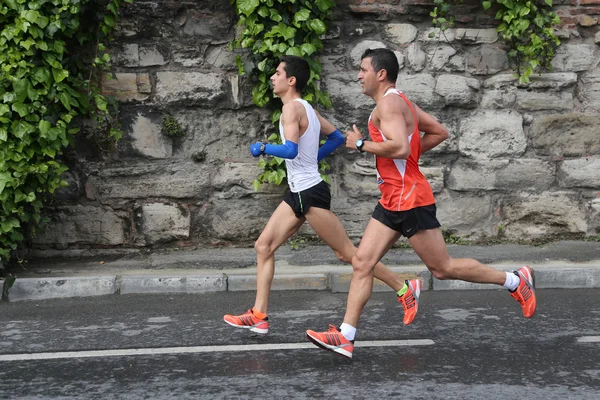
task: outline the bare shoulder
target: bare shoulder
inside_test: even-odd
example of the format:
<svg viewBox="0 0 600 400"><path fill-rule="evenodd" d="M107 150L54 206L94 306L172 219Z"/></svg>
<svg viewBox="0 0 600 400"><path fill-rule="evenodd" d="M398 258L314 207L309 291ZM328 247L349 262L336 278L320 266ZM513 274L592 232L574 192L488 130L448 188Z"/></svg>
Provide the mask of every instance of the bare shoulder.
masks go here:
<svg viewBox="0 0 600 400"><path fill-rule="evenodd" d="M377 105L376 112L377 110L379 116L402 113L407 106L406 102L398 96L394 95L389 95L383 97Z"/></svg>

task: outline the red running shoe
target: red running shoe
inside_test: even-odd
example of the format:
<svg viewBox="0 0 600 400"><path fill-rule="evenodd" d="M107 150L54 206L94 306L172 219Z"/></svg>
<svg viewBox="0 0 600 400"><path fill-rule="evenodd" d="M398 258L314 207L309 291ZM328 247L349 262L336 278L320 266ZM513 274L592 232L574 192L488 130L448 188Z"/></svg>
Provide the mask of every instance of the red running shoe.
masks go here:
<svg viewBox="0 0 600 400"><path fill-rule="evenodd" d="M331 351L343 356L351 359L354 348L354 341L347 340L335 326L330 324L327 332L317 332L310 330L306 330L306 337L317 346L329 351Z"/></svg>
<svg viewBox="0 0 600 400"><path fill-rule="evenodd" d="M413 279L411 280L407 280L405 281L408 286L408 290L402 296L398 296L398 301L402 304L404 311L404 317L403 321L406 326L412 323L417 313L418 309L419 298L421 289L421 281L417 279Z"/></svg>
<svg viewBox="0 0 600 400"><path fill-rule="evenodd" d="M228 324L235 327L248 329L253 332L261 334L267 334L269 325L268 321L268 317L264 319L260 319L253 315L252 309L247 311L247 312L243 314L238 316L230 315L225 315L223 319Z"/></svg>
<svg viewBox="0 0 600 400"><path fill-rule="evenodd" d="M527 266L523 266L513 273L520 278L520 283L516 290L510 292L510 294L521 306L523 310L523 314L526 318L530 318L534 315L536 308L536 303L534 275L533 269Z"/></svg>

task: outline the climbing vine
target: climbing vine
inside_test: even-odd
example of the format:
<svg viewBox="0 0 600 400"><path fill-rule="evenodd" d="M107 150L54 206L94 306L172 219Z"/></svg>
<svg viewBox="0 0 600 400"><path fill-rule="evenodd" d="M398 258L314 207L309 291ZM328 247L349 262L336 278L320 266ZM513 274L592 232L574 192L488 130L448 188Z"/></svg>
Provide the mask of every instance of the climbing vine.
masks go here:
<svg viewBox="0 0 600 400"><path fill-rule="evenodd" d="M538 71L543 71L551 69L551 62L560 43L554 32L554 27L560 23L560 19L552 10L552 0L483 0L482 5L485 10L492 8L496 10L495 19L501 21L497 29L502 40L509 45L508 58L516 71L521 83L527 83L531 74ZM434 0L435 8L430 14L433 18L432 24L443 32L454 25L454 17L450 14L451 4L455 5L462 2L462 0Z"/></svg>
<svg viewBox="0 0 600 400"><path fill-rule="evenodd" d="M258 107L266 107L271 110L271 119L274 125L278 123L281 113L281 101L273 96L269 81L270 76L274 73L280 58L284 55L293 55L303 57L309 62L311 73L303 98L314 105L321 105L327 108L331 107L331 101L328 94L320 90L318 82L323 67L316 57L323 47L320 37L327 32L326 21L330 18L331 10L334 5L333 0L230 0L235 6L239 19L238 24L242 29L241 34L230 43L231 49L247 49L243 58L239 54L236 60L240 75L247 74L253 83L252 95L253 101ZM259 167L263 170L252 184L257 191L263 182L280 184L286 176L285 164L282 158L270 157L259 160ZM273 134L267 140L276 143L280 143L279 135ZM321 171L327 170L330 166L323 160L320 164Z"/></svg>
<svg viewBox="0 0 600 400"><path fill-rule="evenodd" d="M101 77L106 73L110 58L105 47L118 20L121 0L110 0L101 2L86 0L3 0L0 4L0 114L0 261L9 258L20 242L34 233L39 225L42 208L47 197L65 184L60 176L68 170L61 158L64 149L71 144L73 137L79 130L73 120L80 115L91 118L107 137L114 141L119 139L121 133L113 115L109 111L110 99L103 96L100 90ZM128 4L134 0L122 0Z"/></svg>

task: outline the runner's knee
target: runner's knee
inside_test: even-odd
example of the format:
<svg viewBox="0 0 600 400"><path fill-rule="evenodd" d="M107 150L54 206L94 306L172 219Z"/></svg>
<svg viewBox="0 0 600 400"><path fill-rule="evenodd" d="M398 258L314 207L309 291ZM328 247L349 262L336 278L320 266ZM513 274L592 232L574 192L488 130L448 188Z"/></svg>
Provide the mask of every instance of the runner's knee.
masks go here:
<svg viewBox="0 0 600 400"><path fill-rule="evenodd" d="M445 265L443 264L439 264L435 265L427 265L428 268L431 272L434 277L439 280L444 280L453 279L454 275L451 270L450 265L450 264Z"/></svg>
<svg viewBox="0 0 600 400"><path fill-rule="evenodd" d="M375 265L368 258L363 256L356 252L352 258L353 273L359 276L362 276L371 274L373 270Z"/></svg>
<svg viewBox="0 0 600 400"><path fill-rule="evenodd" d="M255 242L254 247L256 251L257 254L261 255L266 256L270 255L274 253L276 249L274 249L272 243L268 241L265 241L260 239Z"/></svg>

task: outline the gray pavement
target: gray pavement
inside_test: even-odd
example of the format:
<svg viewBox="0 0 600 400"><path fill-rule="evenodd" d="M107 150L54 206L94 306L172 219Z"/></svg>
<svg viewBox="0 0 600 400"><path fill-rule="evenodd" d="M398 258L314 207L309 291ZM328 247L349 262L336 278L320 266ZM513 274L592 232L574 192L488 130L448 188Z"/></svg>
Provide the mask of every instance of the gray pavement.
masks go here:
<svg viewBox="0 0 600 400"><path fill-rule="evenodd" d="M9 272L17 278L11 288L5 288L5 300L14 301L140 293L188 293L253 291L255 287L255 254L252 248L225 247L204 249L159 251L146 254L139 253L122 256L93 256L74 258L39 258L31 260L21 266L12 268ZM536 270L536 287L541 288L600 288L600 242L560 241L538 246L508 244L485 246L469 246L449 245L449 251L452 257L473 257L495 268L510 271L521 265L530 265ZM307 290L347 292L351 277L351 267L338 261L332 251L326 245L308 245L296 250L284 245L276 254L276 273L272 290ZM471 284L458 281L441 281L434 279L411 248L394 248L381 260L394 271L408 278L419 277L424 281L424 290L498 289L496 286ZM376 282L375 291L390 290L380 282ZM5 282L0 280L0 289Z"/></svg>

